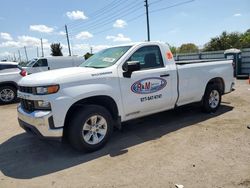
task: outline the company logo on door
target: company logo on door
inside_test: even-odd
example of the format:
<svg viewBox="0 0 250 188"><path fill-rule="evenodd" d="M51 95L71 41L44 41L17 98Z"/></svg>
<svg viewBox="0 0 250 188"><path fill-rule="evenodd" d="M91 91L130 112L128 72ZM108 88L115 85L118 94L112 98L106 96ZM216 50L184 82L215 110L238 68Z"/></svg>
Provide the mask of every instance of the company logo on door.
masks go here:
<svg viewBox="0 0 250 188"><path fill-rule="evenodd" d="M146 78L138 81L134 83L131 87L132 92L139 94L147 94L156 92L161 90L162 89L167 85L167 81L164 79L156 77L151 77L153 78Z"/></svg>

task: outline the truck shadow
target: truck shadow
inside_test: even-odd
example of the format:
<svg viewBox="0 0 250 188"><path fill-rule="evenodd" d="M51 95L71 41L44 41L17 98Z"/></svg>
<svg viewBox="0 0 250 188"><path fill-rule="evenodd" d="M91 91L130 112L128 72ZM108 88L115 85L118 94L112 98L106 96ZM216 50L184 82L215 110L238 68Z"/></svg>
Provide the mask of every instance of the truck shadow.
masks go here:
<svg viewBox="0 0 250 188"><path fill-rule="evenodd" d="M233 107L226 105L222 105L220 109L214 114L209 114L201 113L199 109L196 106L192 105L179 108L175 110L160 113L139 119L131 121L125 124L122 131L115 131L108 144L101 150L91 153L80 153L74 150L67 144L62 144L59 142L47 141L43 141L25 133L20 134L13 137L0 145L0 171L6 176L21 179L28 179L49 174L97 159L108 154L111 157L115 157L124 154L128 152L127 148L149 141L157 139L169 133L201 122L214 117L219 116L232 110Z"/></svg>

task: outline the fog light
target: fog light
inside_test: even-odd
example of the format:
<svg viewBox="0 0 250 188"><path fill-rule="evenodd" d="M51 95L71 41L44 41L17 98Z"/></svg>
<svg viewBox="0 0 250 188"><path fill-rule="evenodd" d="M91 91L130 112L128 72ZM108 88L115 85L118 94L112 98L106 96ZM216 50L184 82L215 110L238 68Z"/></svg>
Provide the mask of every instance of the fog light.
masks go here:
<svg viewBox="0 0 250 188"><path fill-rule="evenodd" d="M41 110L50 110L51 108L51 106L49 102L48 101L44 101L40 100L41 101L36 101L35 105L36 109Z"/></svg>
<svg viewBox="0 0 250 188"><path fill-rule="evenodd" d="M38 101L38 106L41 107L50 107L50 103L47 101Z"/></svg>

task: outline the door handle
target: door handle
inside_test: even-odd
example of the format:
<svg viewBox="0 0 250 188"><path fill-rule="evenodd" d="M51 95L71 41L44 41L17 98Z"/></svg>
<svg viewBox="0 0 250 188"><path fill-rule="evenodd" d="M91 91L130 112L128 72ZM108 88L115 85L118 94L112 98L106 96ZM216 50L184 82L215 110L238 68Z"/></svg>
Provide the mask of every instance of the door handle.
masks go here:
<svg viewBox="0 0 250 188"><path fill-rule="evenodd" d="M160 75L160 77L169 77L171 75L169 74L162 74L164 75Z"/></svg>

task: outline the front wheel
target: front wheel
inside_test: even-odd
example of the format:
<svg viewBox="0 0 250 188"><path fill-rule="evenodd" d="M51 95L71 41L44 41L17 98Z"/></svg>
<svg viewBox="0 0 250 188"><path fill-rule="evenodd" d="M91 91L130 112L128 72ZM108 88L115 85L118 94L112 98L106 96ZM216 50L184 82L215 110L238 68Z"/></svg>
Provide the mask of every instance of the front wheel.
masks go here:
<svg viewBox="0 0 250 188"><path fill-rule="evenodd" d="M16 101L17 97L17 92L16 88L15 88L11 86L2 86L4 87L0 87L0 104L8 104L13 102Z"/></svg>
<svg viewBox="0 0 250 188"><path fill-rule="evenodd" d="M110 137L113 130L113 120L108 110L101 106L95 105L87 105L75 111L76 114L74 116L72 120L69 125L68 130L69 141L72 146L76 149L80 151L94 151L99 149L104 146Z"/></svg>
<svg viewBox="0 0 250 188"><path fill-rule="evenodd" d="M205 92L203 99L203 101L202 108L204 112L215 112L219 108L221 101L221 93L220 88L216 85L208 85Z"/></svg>

